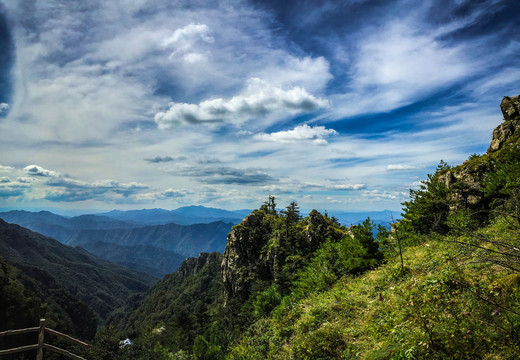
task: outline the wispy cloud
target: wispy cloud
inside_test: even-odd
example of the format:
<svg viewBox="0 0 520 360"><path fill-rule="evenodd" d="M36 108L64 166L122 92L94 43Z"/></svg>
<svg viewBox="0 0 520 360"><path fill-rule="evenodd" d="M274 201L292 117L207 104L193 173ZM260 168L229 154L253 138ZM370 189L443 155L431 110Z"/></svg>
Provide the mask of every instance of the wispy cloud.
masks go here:
<svg viewBox="0 0 520 360"><path fill-rule="evenodd" d="M9 172L13 170L14 170L14 168L10 166L8 166L0 165L0 172Z"/></svg>
<svg viewBox="0 0 520 360"><path fill-rule="evenodd" d="M404 171L415 170L420 169L425 167L423 166L412 165L406 164L390 164L388 165L387 165L386 169L390 171Z"/></svg>

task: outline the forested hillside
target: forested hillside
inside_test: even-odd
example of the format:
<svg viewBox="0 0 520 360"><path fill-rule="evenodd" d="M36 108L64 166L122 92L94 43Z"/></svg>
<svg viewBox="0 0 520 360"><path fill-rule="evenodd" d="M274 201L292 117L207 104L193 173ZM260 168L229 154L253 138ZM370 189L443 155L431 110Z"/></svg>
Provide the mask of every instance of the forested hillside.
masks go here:
<svg viewBox="0 0 520 360"><path fill-rule="evenodd" d="M278 212L273 198L249 215L229 233L226 249L219 267L219 255L204 255L200 258L187 260L179 271L160 282L142 299L137 299L132 305L137 309L122 322L124 331L120 336L130 334L135 341L134 346L119 350L114 358L158 359L517 359L520 355L520 209L520 99L505 97L501 105L505 120L494 132L491 146L486 154L472 156L460 166L452 167L442 161L436 171L418 189L410 191L410 199L404 203L403 219L393 224L391 231L380 226L375 240L373 223L368 219L359 225L348 228L339 225L335 219L314 211L302 219L295 202ZM95 347L119 336L116 328L110 328L101 333Z"/></svg>
<svg viewBox="0 0 520 360"><path fill-rule="evenodd" d="M235 212L201 207L188 207L170 211L158 209L131 211L113 211L106 214L117 218L99 215L83 215L70 218L57 215L47 211L33 212L16 210L0 213L0 219L25 227L31 230L53 238L65 244L82 247L98 257L124 266L132 270L143 271L155 277L161 277L176 270L183 260L190 256L197 256L201 252L224 251L227 234L233 225L231 216L236 216ZM214 215L205 219L214 219L219 216L228 222L216 221L205 223L182 225L174 223L162 223L182 214L185 222L202 219L194 214L199 209L202 215ZM155 214L159 215L155 221L161 225L151 225Z"/></svg>
<svg viewBox="0 0 520 360"><path fill-rule="evenodd" d="M0 250L2 273L2 301L5 302L0 313L1 330L26 326L35 326L41 317L47 318L51 327L56 324L65 331L85 339L93 338L98 325L103 324L109 313L116 308L124 305L127 298L134 293L144 291L155 282L155 278L143 273L128 270L122 267L97 259L84 250L70 247L55 240L13 224L9 224L0 219Z"/></svg>

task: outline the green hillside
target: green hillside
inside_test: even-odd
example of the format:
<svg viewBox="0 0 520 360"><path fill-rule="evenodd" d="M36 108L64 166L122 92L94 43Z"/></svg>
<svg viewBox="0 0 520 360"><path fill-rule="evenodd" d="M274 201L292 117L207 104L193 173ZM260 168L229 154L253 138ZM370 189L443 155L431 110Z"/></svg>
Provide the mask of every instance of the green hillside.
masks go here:
<svg viewBox="0 0 520 360"><path fill-rule="evenodd" d="M25 326L24 316L19 315L20 323L12 315L19 311L30 317L32 326L36 325L41 317L54 312L61 323L67 323L66 329L83 338L93 338L97 325L104 322L110 312L125 304L126 298L135 293L146 290L156 279L146 274L128 270L124 268L98 259L81 249L73 248L14 224L9 224L0 219L0 255L7 266L3 273L22 284L13 288L19 294L30 292L30 296L12 296L13 305L0 313L0 331L15 327ZM30 310L24 311L27 301L35 297L34 306ZM9 288L13 282L6 279L3 284Z"/></svg>

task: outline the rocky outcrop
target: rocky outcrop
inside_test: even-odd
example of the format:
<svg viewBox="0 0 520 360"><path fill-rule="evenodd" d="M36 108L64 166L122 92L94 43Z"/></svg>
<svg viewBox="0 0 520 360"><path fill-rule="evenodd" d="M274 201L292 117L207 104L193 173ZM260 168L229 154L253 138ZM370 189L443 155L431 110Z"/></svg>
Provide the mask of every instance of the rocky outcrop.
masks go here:
<svg viewBox="0 0 520 360"><path fill-rule="evenodd" d="M504 97L500 106L505 121L496 128L493 132L493 136L491 144L486 153L494 152L502 148L505 142L515 134L517 134L520 128L520 95L515 97Z"/></svg>
<svg viewBox="0 0 520 360"><path fill-rule="evenodd" d="M232 297L243 302L249 296L252 284L257 280L271 277L266 255L261 251L269 240L271 232L270 224L264 221L266 216L264 212L256 210L249 215L239 224L233 227L232 231L228 234L227 243L222 262L222 278L224 286L226 304Z"/></svg>
<svg viewBox="0 0 520 360"><path fill-rule="evenodd" d="M229 300L234 299L241 303L247 300L254 290L256 283L284 283L287 276L287 267L297 270L306 256L310 256L314 252L328 239L336 240L345 236L345 231L336 226L327 218L314 209L310 212L303 228L293 229L292 236L284 225L276 231L273 227L276 222L280 223L280 218L276 219L261 210L255 210L238 225L234 226L227 238L227 244L221 265L226 304Z"/></svg>
<svg viewBox="0 0 520 360"><path fill-rule="evenodd" d="M479 207L479 206L483 199L481 191L481 182L487 170L487 166L481 163L474 167L466 166L463 164L458 170L452 171L449 170L439 175L437 179L445 185L451 190L449 196L450 210L455 211L461 207L470 208Z"/></svg>
<svg viewBox="0 0 520 360"><path fill-rule="evenodd" d="M220 261L220 255L217 253L211 253L201 252L197 258L193 257L191 258L187 258L180 266L177 271L184 279L200 271L204 267Z"/></svg>
<svg viewBox="0 0 520 360"><path fill-rule="evenodd" d="M469 159L459 166L441 173L437 176L437 181L439 181L448 187L450 191L449 200L451 211L456 211L462 208L468 208L474 210L481 210L486 208L486 200L481 190L481 184L483 183L485 175L491 171L498 151L504 148L505 144L520 136L520 95L515 97L504 97L500 105L502 113L504 117L504 122L494 129L493 136L490 146L487 151L487 154Z"/></svg>

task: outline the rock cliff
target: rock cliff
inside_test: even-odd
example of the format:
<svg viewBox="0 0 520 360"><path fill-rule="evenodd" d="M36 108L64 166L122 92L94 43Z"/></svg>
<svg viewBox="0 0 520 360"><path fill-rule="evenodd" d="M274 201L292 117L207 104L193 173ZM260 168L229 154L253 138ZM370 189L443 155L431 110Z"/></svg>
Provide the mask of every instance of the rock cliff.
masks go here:
<svg viewBox="0 0 520 360"><path fill-rule="evenodd" d="M479 156L472 156L461 165L443 172L439 174L437 180L445 184L450 190L449 200L450 204L450 210L455 211L461 208L468 208L474 210L486 209L487 205L485 196L482 191L482 185L485 180L485 176L493 169L496 162L499 161L500 151L510 144L516 142L520 136L520 95L515 97L504 97L500 106L505 121L494 129L491 143L486 154Z"/></svg>
<svg viewBox="0 0 520 360"><path fill-rule="evenodd" d="M329 218L315 210L311 211L305 220L290 225L286 225L286 219L278 215L269 214L261 210L255 210L238 225L234 226L227 238L227 243L222 262L222 277L226 304L229 300L234 299L241 303L247 300L253 291L257 290L263 284L277 283L282 286L288 282L288 278L296 273L305 263L308 257L317 250L326 239L337 240L345 236L347 232Z"/></svg>
<svg viewBox="0 0 520 360"><path fill-rule="evenodd" d="M254 280L256 280L270 277L270 273L266 255L262 250L268 242L271 234L271 227L269 222L265 221L267 216L263 211L255 210L243 220L240 224L233 227L232 231L228 234L227 243L222 262L222 278L224 286L225 296L226 302L232 298L237 298L242 301L247 298L250 292L250 288Z"/></svg>
<svg viewBox="0 0 520 360"><path fill-rule="evenodd" d="M489 153L494 152L502 148L505 143L516 134L518 136L518 130L520 127L520 95L515 97L504 97L500 105L502 113L504 117L504 122L497 127L493 132L493 139L487 152Z"/></svg>
<svg viewBox="0 0 520 360"><path fill-rule="evenodd" d="M201 252L197 258L194 257L185 259L180 266L177 271L182 277L182 278L186 278L197 273L203 268L212 264L220 261L220 255L217 253L213 253Z"/></svg>

